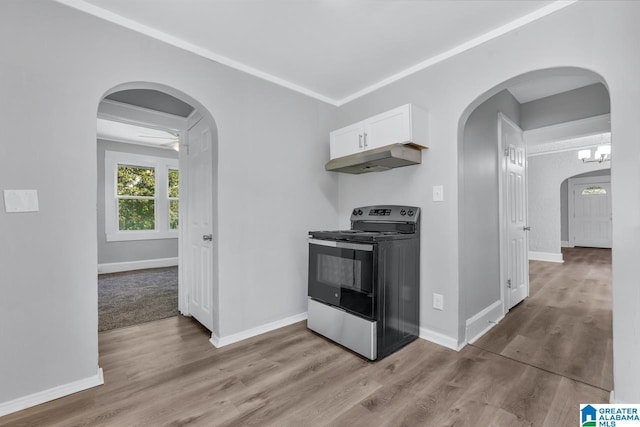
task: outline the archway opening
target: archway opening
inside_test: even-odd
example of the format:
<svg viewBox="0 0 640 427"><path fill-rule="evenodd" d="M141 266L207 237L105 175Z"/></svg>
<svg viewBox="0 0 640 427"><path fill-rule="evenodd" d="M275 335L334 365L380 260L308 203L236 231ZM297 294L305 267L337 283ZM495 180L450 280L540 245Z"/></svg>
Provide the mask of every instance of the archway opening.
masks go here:
<svg viewBox="0 0 640 427"><path fill-rule="evenodd" d="M605 285L582 289L572 285L572 281L588 283L582 267L567 273L571 263L562 264L560 198L557 191L563 179L579 172L595 170L594 163L582 162L577 151L594 145L593 139L608 135L610 119L609 94L602 78L591 71L575 68L556 68L530 72L501 83L480 96L466 109L459 122L459 173L460 271L460 334L469 343L510 358L606 389L612 390L611 346L585 369L584 359L566 348L581 349L591 337L587 331L576 331L575 324L582 324L581 319L595 316L602 319L602 340L611 342L610 264L598 275ZM575 292L585 292L587 297L604 301L608 311L580 312L580 299ZM591 379L582 374L592 368L603 374ZM610 145L611 141L598 140L598 145ZM556 333L542 333L549 328ZM544 312L552 317L542 319Z"/></svg>
<svg viewBox="0 0 640 427"><path fill-rule="evenodd" d="M97 109L98 131L97 137L98 219L97 224L98 246L98 273L111 273L99 279L99 328L103 330L156 320L180 313L194 318L214 334L218 327L217 170L217 131L214 119L205 107L193 98L171 87L147 82L131 82L114 87L104 94Z"/></svg>

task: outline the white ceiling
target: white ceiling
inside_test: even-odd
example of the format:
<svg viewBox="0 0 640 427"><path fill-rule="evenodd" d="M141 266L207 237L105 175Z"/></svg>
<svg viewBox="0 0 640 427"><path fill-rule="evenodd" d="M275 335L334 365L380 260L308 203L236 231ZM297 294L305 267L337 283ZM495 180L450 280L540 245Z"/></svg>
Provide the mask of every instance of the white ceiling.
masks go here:
<svg viewBox="0 0 640 427"><path fill-rule="evenodd" d="M561 1L539 0L460 0L454 1L414 0L108 0L56 0L62 3L185 49L219 62L336 105L341 104L531 22L572 4L575 0Z"/></svg>
<svg viewBox="0 0 640 427"><path fill-rule="evenodd" d="M126 143L152 146L157 148L161 148L178 150L179 140L177 136L170 132L158 129L154 129L111 120L97 118L97 138Z"/></svg>

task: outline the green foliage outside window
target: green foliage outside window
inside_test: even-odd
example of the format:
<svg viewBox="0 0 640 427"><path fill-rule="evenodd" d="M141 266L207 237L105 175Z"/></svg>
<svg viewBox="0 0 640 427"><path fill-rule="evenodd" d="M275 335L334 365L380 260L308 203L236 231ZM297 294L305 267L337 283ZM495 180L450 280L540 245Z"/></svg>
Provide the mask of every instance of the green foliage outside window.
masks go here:
<svg viewBox="0 0 640 427"><path fill-rule="evenodd" d="M602 187L598 185L594 185L596 186L591 186L587 188L582 191L581 195L585 196L586 195L605 195L607 194L606 190Z"/></svg>
<svg viewBox="0 0 640 427"><path fill-rule="evenodd" d="M168 174L168 194L169 198L179 198L179 170L169 169Z"/></svg>
<svg viewBox="0 0 640 427"><path fill-rule="evenodd" d="M170 200L169 203L169 217L170 215L169 228L172 230L176 230L178 229L179 221L179 201L177 200Z"/></svg>
<svg viewBox="0 0 640 427"><path fill-rule="evenodd" d="M169 169L168 174L168 187L169 207L169 229L173 230L177 230L179 225L179 200L178 202L179 194L179 171L174 169Z"/></svg>
<svg viewBox="0 0 640 427"><path fill-rule="evenodd" d="M126 230L155 230L155 200L139 199L121 199L118 201L119 225L119 229L123 231Z"/></svg>
<svg viewBox="0 0 640 427"><path fill-rule="evenodd" d="M138 196L155 197L155 169L152 167L130 166L124 165L118 165L117 192L117 196Z"/></svg>
<svg viewBox="0 0 640 427"><path fill-rule="evenodd" d="M155 230L155 168L149 167L118 165L117 177L118 215L120 230Z"/></svg>

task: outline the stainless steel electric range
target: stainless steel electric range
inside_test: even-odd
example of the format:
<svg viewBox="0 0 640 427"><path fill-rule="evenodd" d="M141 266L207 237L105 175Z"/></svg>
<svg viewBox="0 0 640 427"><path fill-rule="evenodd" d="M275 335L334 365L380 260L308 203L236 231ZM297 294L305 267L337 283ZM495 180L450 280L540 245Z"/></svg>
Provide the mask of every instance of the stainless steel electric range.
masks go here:
<svg viewBox="0 0 640 427"><path fill-rule="evenodd" d="M417 338L419 326L419 289L420 209L416 207L383 205L355 208L351 215L351 229L335 231L315 231L309 233L308 328L372 360L379 359L395 351Z"/></svg>

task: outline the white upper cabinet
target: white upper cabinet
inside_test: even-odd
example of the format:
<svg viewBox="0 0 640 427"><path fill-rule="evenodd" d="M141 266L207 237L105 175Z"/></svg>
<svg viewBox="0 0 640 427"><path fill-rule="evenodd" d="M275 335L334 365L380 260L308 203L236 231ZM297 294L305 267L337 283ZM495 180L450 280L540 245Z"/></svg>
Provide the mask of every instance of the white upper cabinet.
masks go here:
<svg viewBox="0 0 640 427"><path fill-rule="evenodd" d="M337 130L330 133L330 157L333 158L341 157L360 151L364 148L364 134L365 132L363 122L360 122Z"/></svg>
<svg viewBox="0 0 640 427"><path fill-rule="evenodd" d="M411 104L407 104L377 115L330 133L330 158L332 159L397 143L404 144L411 143L425 149L428 145L428 113Z"/></svg>

